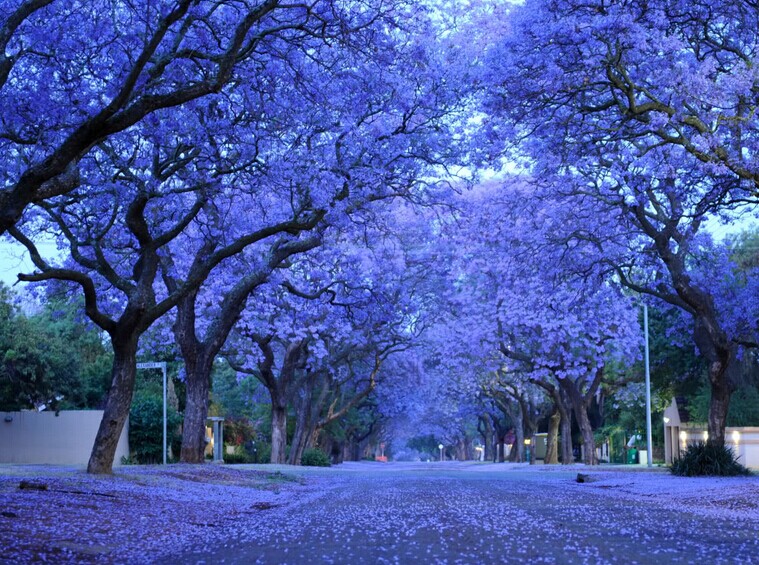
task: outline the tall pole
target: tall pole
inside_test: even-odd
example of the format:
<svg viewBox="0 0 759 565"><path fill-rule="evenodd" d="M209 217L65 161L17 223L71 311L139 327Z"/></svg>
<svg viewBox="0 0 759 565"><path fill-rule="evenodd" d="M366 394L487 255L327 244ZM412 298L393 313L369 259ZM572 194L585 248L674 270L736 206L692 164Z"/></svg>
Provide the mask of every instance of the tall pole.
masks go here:
<svg viewBox="0 0 759 565"><path fill-rule="evenodd" d="M159 368L162 369L163 379L163 465L167 464L167 362L143 362L135 364L137 369L155 369Z"/></svg>
<svg viewBox="0 0 759 565"><path fill-rule="evenodd" d="M645 342L645 376L646 400L647 453L648 451L647 466L652 468L652 427L651 404L650 366L649 359L649 341L648 312L647 305L643 304Z"/></svg>
<svg viewBox="0 0 759 565"><path fill-rule="evenodd" d="M167 367L165 362L162 363L163 381L163 464L166 465L167 463Z"/></svg>

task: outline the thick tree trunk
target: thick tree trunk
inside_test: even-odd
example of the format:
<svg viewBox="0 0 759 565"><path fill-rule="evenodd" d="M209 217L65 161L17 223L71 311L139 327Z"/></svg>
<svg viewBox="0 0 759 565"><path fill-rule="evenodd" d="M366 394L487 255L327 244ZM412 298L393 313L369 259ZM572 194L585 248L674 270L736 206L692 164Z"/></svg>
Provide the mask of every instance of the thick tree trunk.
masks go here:
<svg viewBox="0 0 759 565"><path fill-rule="evenodd" d="M708 442L720 446L724 445L725 439L725 430L730 400L734 389L734 381L731 377L732 371L736 370L735 361L738 347L730 343L713 315L709 315L713 309L708 307L707 312L694 320L694 340L700 353L708 361L708 375L711 387L711 397L708 416Z"/></svg>
<svg viewBox="0 0 759 565"><path fill-rule="evenodd" d="M186 399L182 432L182 443L180 453L180 462L197 464L205 462L206 435L205 437L213 359L219 348L209 352L207 347L197 339L195 324L195 303L198 292L193 292L181 300L177 307L177 318L173 327L174 338L179 347L185 367Z"/></svg>
<svg viewBox="0 0 759 565"><path fill-rule="evenodd" d="M203 463L205 459L205 434L210 392L211 374L211 367L212 363L207 360L196 361L191 364L187 364L188 356L184 356L186 367L186 403L184 416L182 442L180 460L185 463Z"/></svg>
<svg viewBox="0 0 759 565"><path fill-rule="evenodd" d="M306 418L300 414L297 414L296 426L293 437L290 452L288 458L288 464L295 465L300 465L303 453L306 447L307 440L309 436L309 432L307 429Z"/></svg>
<svg viewBox="0 0 759 565"><path fill-rule="evenodd" d="M598 463L595 451L595 439L593 433L593 429L588 414L588 407L592 398L592 392L595 386L591 386L587 393L583 394L576 382L569 378L559 379L560 386L566 397L571 403L572 409L581 432L583 447L583 463L590 465L595 465ZM596 368L596 384L600 382L600 377L603 371L603 367Z"/></svg>
<svg viewBox="0 0 759 565"><path fill-rule="evenodd" d="M485 461L491 461L494 457L493 451L494 443L494 431L490 415L486 414L479 418L478 430L483 440L484 450L483 457Z"/></svg>
<svg viewBox="0 0 759 565"><path fill-rule="evenodd" d="M732 388L724 377L712 380L711 385L711 398L708 415L708 442L719 446L723 446L725 442L725 431L730 400L732 393Z"/></svg>
<svg viewBox="0 0 759 565"><path fill-rule="evenodd" d="M561 459L562 465L572 464L574 461L571 429L572 425L572 418L571 403L567 392L560 386L555 386L548 383L538 381L536 383L547 391L550 395L553 401L555 410L559 412L561 436L560 443Z"/></svg>
<svg viewBox="0 0 759 565"><path fill-rule="evenodd" d="M511 462L518 462L520 463L525 461L524 440L524 431L520 421L515 428L515 439L512 445L508 460Z"/></svg>
<svg viewBox="0 0 759 565"><path fill-rule="evenodd" d="M522 409L520 403L507 403L506 408L509 416L514 426L515 440L508 458L510 462L525 462L524 443L524 429Z"/></svg>
<svg viewBox="0 0 759 565"><path fill-rule="evenodd" d="M349 456L349 460L354 461L359 461L361 458L361 449L360 442L354 438L349 445L350 454Z"/></svg>
<svg viewBox="0 0 759 565"><path fill-rule="evenodd" d="M112 369L112 383L107 398L103 416L96 437L88 463L87 472L94 474L108 474L112 473L113 464L118 443L131 407L134 389L136 370L137 336L131 336L123 342L112 337L112 343L114 354Z"/></svg>
<svg viewBox="0 0 759 565"><path fill-rule="evenodd" d="M530 404L520 401L520 408L522 413L523 427L523 441L529 439L531 443L529 447L530 452L529 463L534 464L536 459L535 454L535 450L536 448L533 441L537 430L537 421L530 417L529 416L529 412L531 408ZM525 449L525 460L527 459Z"/></svg>
<svg viewBox="0 0 759 565"><path fill-rule="evenodd" d="M575 409L575 413L577 417L578 425L582 434L583 448L583 463L590 465L598 464L595 451L595 441L592 427L587 413L587 409L584 405L579 409Z"/></svg>
<svg viewBox="0 0 759 565"><path fill-rule="evenodd" d="M294 465L300 465L303 453L308 446L315 433L319 417L327 397L328 387L325 385L316 399L313 398L319 373L314 373L309 374L301 391L295 407L296 411L296 426L288 459L288 463Z"/></svg>
<svg viewBox="0 0 759 565"><path fill-rule="evenodd" d="M572 435L572 427L571 412L567 411L562 415L560 427L561 427L561 459L562 465L574 464L574 459Z"/></svg>
<svg viewBox="0 0 759 565"><path fill-rule="evenodd" d="M288 463L295 465L300 465L304 451L314 446L318 437L319 430L316 427L316 416L310 411L302 417L299 413L295 433L292 442Z"/></svg>
<svg viewBox="0 0 759 565"><path fill-rule="evenodd" d="M286 461L285 453L286 454L287 428L287 411L286 406L280 406L272 403L271 428L272 428L271 443L271 457L270 462L273 464L284 464Z"/></svg>
<svg viewBox="0 0 759 565"><path fill-rule="evenodd" d="M558 454L559 441L558 440L561 417L558 407L555 407L554 411L549 419L549 423L547 439L547 447L544 462L546 464L558 464L559 459Z"/></svg>

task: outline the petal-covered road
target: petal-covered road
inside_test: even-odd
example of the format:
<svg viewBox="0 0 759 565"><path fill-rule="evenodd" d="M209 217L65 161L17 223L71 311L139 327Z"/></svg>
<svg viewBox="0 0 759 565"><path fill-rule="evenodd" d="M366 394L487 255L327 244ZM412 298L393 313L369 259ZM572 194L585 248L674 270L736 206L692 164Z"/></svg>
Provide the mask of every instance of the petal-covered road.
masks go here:
<svg viewBox="0 0 759 565"><path fill-rule="evenodd" d="M272 508L238 524L233 535L213 548L205 544L195 551L173 556L166 562L245 563L489 563L506 562L555 563L759 563L759 481L755 478L731 479L680 479L661 472L593 471L591 483L576 483L577 469L494 465L430 464L383 466L363 463L308 474L308 481L315 487L302 497Z"/></svg>

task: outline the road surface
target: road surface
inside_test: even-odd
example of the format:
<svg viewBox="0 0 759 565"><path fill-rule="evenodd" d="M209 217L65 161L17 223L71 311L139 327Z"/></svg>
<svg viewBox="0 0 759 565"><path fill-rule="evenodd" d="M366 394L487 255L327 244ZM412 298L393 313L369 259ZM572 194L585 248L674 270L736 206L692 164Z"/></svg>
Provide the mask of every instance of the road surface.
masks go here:
<svg viewBox="0 0 759 565"><path fill-rule="evenodd" d="M540 471L537 467L513 468L441 463L390 465L353 463L326 470L307 472L308 487L300 497L266 508L228 529L223 538L172 557L165 562L198 563L502 563L759 563L759 524L754 515L687 504L688 496L680 496L681 503L673 504L664 491L674 478L663 474L647 474L648 494L634 495L626 486L636 473L601 474L594 483L576 483L578 468ZM742 504L751 504L752 494ZM657 495L656 484L664 490Z"/></svg>

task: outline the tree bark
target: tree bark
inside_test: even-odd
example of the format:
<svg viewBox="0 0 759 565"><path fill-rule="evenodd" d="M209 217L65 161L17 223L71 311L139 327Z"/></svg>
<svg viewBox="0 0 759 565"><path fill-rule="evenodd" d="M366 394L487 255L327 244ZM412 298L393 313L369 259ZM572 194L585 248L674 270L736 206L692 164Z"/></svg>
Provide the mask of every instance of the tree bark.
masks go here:
<svg viewBox="0 0 759 565"><path fill-rule="evenodd" d="M283 464L287 461L285 460L287 435L287 411L286 406L281 406L272 404L271 425L272 430L271 441L271 456L270 463L275 464Z"/></svg>
<svg viewBox="0 0 759 565"><path fill-rule="evenodd" d="M120 437L130 410L133 396L136 373L136 358L138 337L131 335L122 341L112 336L112 345L114 353L114 358L112 368L112 383L107 398L103 416L95 440L88 463L87 472L94 474L108 474L112 473L113 462Z"/></svg>
<svg viewBox="0 0 759 565"><path fill-rule="evenodd" d="M479 417L478 426L478 430L483 440L484 448L484 453L483 457L485 461L491 461L494 457L493 451L494 443L494 430L490 414L486 414Z"/></svg>
<svg viewBox="0 0 759 565"><path fill-rule="evenodd" d="M524 430L521 413L521 409L513 410L512 420L514 424L515 439L509 457L509 462L518 462L520 463L525 461L524 442Z"/></svg>
<svg viewBox="0 0 759 565"><path fill-rule="evenodd" d="M205 450L206 446L205 433L209 402L211 377L211 361L203 359L199 365L195 365L192 370L186 369L186 402L184 416L182 440L180 455L180 460L185 463L203 463L205 459Z"/></svg>
<svg viewBox="0 0 759 565"><path fill-rule="evenodd" d="M302 387L298 400L295 404L296 418L296 426L288 459L288 463L294 465L300 465L303 453L309 446L317 428L319 416L326 402L329 386L326 382L315 400L314 395L317 382L321 374L317 371L309 372Z"/></svg>
<svg viewBox="0 0 759 565"><path fill-rule="evenodd" d="M179 459L184 463L205 463L205 433L208 410L212 364L216 351L212 351L210 355L206 344L200 342L196 334L195 324L196 320L195 309L197 290L180 299L177 308L177 318L173 327L173 333L185 366L186 400L182 433L182 442Z"/></svg>
<svg viewBox="0 0 759 565"><path fill-rule="evenodd" d="M307 439L310 435L309 427L306 421L310 418L310 414L302 414L298 411L296 411L296 424L294 433L288 458L288 464L293 465L300 465L302 460L302 455L306 448Z"/></svg>
<svg viewBox="0 0 759 565"><path fill-rule="evenodd" d="M296 409L296 425L288 458L288 463L292 465L300 465L301 463L303 452L308 448L316 426L316 419L313 414L314 408L311 404L311 399L309 395L306 400L305 398Z"/></svg>
<svg viewBox="0 0 759 565"><path fill-rule="evenodd" d="M561 453L562 451L561 459L562 465L574 464L574 459L572 435L572 421L571 419L572 415L571 411L561 408Z"/></svg>
<svg viewBox="0 0 759 565"><path fill-rule="evenodd" d="M544 463L547 464L558 464L558 440L561 417L558 407L554 407L554 411L550 417L549 422L546 453Z"/></svg>
<svg viewBox="0 0 759 565"><path fill-rule="evenodd" d="M588 415L586 398L579 391L576 384L570 378L560 379L561 387L566 391L571 403L582 436L583 450L583 463L590 465L598 464L595 455L595 443L592 426Z"/></svg>
<svg viewBox="0 0 759 565"><path fill-rule="evenodd" d="M730 400L732 393L732 388L723 377L711 381L711 398L708 415L708 442L719 446L723 446L725 442L725 431Z"/></svg>

